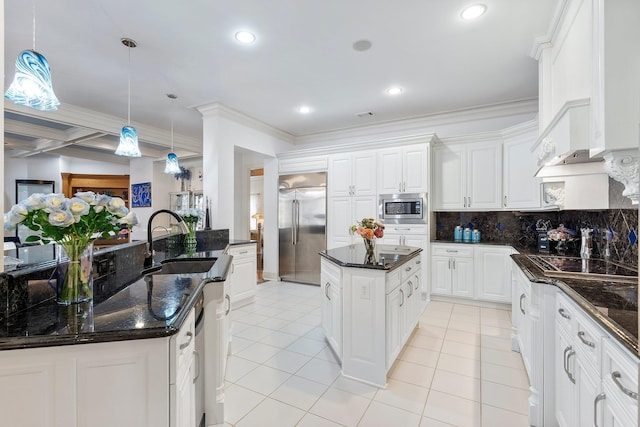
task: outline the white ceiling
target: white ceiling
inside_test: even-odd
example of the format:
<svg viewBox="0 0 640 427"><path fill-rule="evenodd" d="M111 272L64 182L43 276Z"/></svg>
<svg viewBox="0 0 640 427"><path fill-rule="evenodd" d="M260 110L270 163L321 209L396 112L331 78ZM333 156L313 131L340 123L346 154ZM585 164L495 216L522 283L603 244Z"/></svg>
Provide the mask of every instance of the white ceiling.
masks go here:
<svg viewBox="0 0 640 427"><path fill-rule="evenodd" d="M127 107L128 49L119 42L124 36L134 39L139 46L131 51L131 118L141 137L144 155L161 158L169 141L169 121L174 118L177 146L201 140L202 125L197 106L218 102L297 137L459 109L537 98L537 62L529 56L534 38L547 32L557 0L478 0L487 5L487 13L476 21L464 22L458 16L470 0L335 0L313 1L287 0L171 0L36 0L36 50L46 56L51 67L55 91L62 104L60 112L39 114L5 105L18 114L5 117L7 142L14 148L13 155L29 155L42 148L66 145L65 149L110 151L115 148L120 127L126 123ZM32 48L32 0L5 0L5 90L13 79L15 58L21 50ZM53 129L51 136L41 134L46 123L31 120L30 131L19 131L25 114L64 123L60 129ZM88 110L106 115L99 126L72 120ZM256 33L257 41L249 46L236 43L234 33L242 28ZM364 38L373 44L369 51L354 51L353 43ZM384 92L391 84L404 87L402 95L391 97ZM307 115L298 114L297 108L305 103L314 111ZM166 93L179 95L173 104L167 99ZM356 117L356 113L371 111L374 116Z"/></svg>

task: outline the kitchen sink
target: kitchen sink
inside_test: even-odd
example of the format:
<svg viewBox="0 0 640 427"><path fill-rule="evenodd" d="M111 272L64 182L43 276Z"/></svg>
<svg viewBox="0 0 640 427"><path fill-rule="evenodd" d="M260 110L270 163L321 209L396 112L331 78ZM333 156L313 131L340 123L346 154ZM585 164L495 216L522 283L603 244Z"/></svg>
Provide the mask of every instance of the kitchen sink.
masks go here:
<svg viewBox="0 0 640 427"><path fill-rule="evenodd" d="M145 274L187 274L204 273L208 272L215 263L216 259L208 258L210 259L198 259L170 260L162 262L160 266L153 267L145 271Z"/></svg>

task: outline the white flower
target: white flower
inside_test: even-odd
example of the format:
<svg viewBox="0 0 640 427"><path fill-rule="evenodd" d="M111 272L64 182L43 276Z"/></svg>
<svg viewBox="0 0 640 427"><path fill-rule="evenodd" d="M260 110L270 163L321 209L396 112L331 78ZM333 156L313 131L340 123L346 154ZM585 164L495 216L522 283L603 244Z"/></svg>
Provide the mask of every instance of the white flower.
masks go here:
<svg viewBox="0 0 640 427"><path fill-rule="evenodd" d="M90 205L84 200L78 197L70 199L68 204L68 208L71 213L76 218L76 222L78 221L80 216L86 215L89 213Z"/></svg>
<svg viewBox="0 0 640 427"><path fill-rule="evenodd" d="M23 201L21 203L28 211L32 211L45 208L46 206L45 195L41 193L34 193L27 198Z"/></svg>
<svg viewBox="0 0 640 427"><path fill-rule="evenodd" d="M82 199L84 201L89 204L92 204L96 202L96 195L94 192L90 191L85 191L87 192L77 192L75 193L75 197Z"/></svg>
<svg viewBox="0 0 640 427"><path fill-rule="evenodd" d="M11 219L9 213L5 213L4 216L4 230L7 231L15 231L17 224L11 221Z"/></svg>
<svg viewBox="0 0 640 427"><path fill-rule="evenodd" d="M49 194L45 196L45 206L46 206L45 210L50 213L57 210L63 209L66 201L67 200L63 194Z"/></svg>
<svg viewBox="0 0 640 427"><path fill-rule="evenodd" d="M115 214L122 213L123 208L127 209L125 203L121 198L117 197L112 197L107 205L107 209L110 213ZM126 215L125 211L122 216Z"/></svg>
<svg viewBox="0 0 640 427"><path fill-rule="evenodd" d="M138 225L139 222L137 217L133 211L130 211L127 215L117 220L118 225L119 224L125 224L131 227L132 226Z"/></svg>
<svg viewBox="0 0 640 427"><path fill-rule="evenodd" d="M57 209L59 210L52 211L49 215L49 224L60 227L67 227L74 223L75 219L71 212L67 210Z"/></svg>

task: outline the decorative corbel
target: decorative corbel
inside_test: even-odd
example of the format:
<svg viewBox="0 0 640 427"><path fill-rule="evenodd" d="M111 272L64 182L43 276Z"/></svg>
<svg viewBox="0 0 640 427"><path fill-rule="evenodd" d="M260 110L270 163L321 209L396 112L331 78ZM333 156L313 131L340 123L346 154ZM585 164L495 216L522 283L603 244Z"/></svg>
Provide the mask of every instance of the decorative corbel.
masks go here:
<svg viewBox="0 0 640 427"><path fill-rule="evenodd" d="M612 151L607 153L603 156L605 161L605 169L610 177L623 184L625 188L622 195L631 199L632 204L638 204L639 201L640 191L639 161L640 153L638 149L626 150Z"/></svg>

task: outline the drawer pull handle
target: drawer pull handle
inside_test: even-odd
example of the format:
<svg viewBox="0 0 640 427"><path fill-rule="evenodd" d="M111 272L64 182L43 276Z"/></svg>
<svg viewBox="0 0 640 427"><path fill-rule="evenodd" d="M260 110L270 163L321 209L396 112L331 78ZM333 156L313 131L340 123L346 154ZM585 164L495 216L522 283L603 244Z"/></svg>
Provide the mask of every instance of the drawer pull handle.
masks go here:
<svg viewBox="0 0 640 427"><path fill-rule="evenodd" d="M605 399L607 395L603 392L599 394L598 394L594 400L594 427L598 427L598 402Z"/></svg>
<svg viewBox="0 0 640 427"><path fill-rule="evenodd" d="M418 260L416 261L416 265L418 265L422 263L420 262L422 261Z"/></svg>
<svg viewBox="0 0 640 427"><path fill-rule="evenodd" d="M186 332L186 335L189 339L188 338L187 342L180 344L179 349L182 350L183 350L189 346L191 342L193 337L193 333L191 331L187 331L189 332Z"/></svg>
<svg viewBox="0 0 640 427"><path fill-rule="evenodd" d="M402 298L401 302L399 306L402 307L404 305L405 299L405 295L403 290L401 289L399 289L400 292L402 296Z"/></svg>
<svg viewBox="0 0 640 427"><path fill-rule="evenodd" d="M577 334L578 338L579 337L583 344L584 344L592 348L595 348L595 343L591 341L589 341L584 338L585 334L585 332L583 331L579 331Z"/></svg>
<svg viewBox="0 0 640 427"><path fill-rule="evenodd" d="M406 267L405 271L408 272L412 270L412 268L410 267Z"/></svg>
<svg viewBox="0 0 640 427"><path fill-rule="evenodd" d="M566 362L566 372L570 380L574 385L575 383L575 378L571 372L569 370L569 363L570 363L569 359L574 356L576 352L574 350L573 351L571 346L568 348L569 352L567 353Z"/></svg>
<svg viewBox="0 0 640 427"><path fill-rule="evenodd" d="M230 297L227 293L225 296L226 301L227 299L228 305L227 310L225 311L225 315L226 317L229 313L231 308L231 302Z"/></svg>
<svg viewBox="0 0 640 427"><path fill-rule="evenodd" d="M248 250L244 250L242 252L241 250L238 254L240 255L249 253L248 252Z"/></svg>
<svg viewBox="0 0 640 427"><path fill-rule="evenodd" d="M564 309L565 308L560 308L559 310L558 308L558 312L563 318L567 319L571 319L571 316L567 314L566 313Z"/></svg>
<svg viewBox="0 0 640 427"><path fill-rule="evenodd" d="M519 308L523 315L526 315L526 313L523 307L523 300L524 300L526 296L523 292L520 297Z"/></svg>
<svg viewBox="0 0 640 427"><path fill-rule="evenodd" d="M331 282L327 282L325 286L325 295L328 300L331 300L330 296L328 295L328 291L331 284L329 283Z"/></svg>
<svg viewBox="0 0 640 427"><path fill-rule="evenodd" d="M636 400L638 400L638 393L632 391L623 386L621 382L619 380L622 376L620 372L618 371L614 371L611 375L612 378L614 382L620 389L623 393L632 398Z"/></svg>
<svg viewBox="0 0 640 427"><path fill-rule="evenodd" d="M196 351L193 352L194 358L194 364L197 368L197 373L194 377L193 379L193 383L195 384L200 375L200 356L198 352Z"/></svg>
<svg viewBox="0 0 640 427"><path fill-rule="evenodd" d="M449 253L458 253L458 250L447 249L446 252Z"/></svg>

